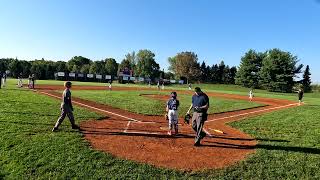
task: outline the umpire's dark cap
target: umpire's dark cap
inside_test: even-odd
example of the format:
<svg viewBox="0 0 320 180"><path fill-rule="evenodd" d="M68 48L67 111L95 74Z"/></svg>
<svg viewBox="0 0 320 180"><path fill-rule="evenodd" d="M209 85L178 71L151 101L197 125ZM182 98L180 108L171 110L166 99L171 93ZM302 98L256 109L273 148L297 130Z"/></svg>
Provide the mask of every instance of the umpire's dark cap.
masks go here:
<svg viewBox="0 0 320 180"><path fill-rule="evenodd" d="M202 92L200 88L201 87L196 87L195 90L195 92Z"/></svg>

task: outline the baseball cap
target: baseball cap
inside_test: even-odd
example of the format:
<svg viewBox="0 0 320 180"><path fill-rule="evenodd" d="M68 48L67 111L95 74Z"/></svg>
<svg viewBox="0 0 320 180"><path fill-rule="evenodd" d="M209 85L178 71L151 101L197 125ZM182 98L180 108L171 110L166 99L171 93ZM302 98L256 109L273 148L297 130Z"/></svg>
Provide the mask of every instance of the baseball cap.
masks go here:
<svg viewBox="0 0 320 180"><path fill-rule="evenodd" d="M171 97L176 97L177 95L177 93L175 92L171 92Z"/></svg>
<svg viewBox="0 0 320 180"><path fill-rule="evenodd" d="M200 88L201 87L195 87L195 92L202 92Z"/></svg>

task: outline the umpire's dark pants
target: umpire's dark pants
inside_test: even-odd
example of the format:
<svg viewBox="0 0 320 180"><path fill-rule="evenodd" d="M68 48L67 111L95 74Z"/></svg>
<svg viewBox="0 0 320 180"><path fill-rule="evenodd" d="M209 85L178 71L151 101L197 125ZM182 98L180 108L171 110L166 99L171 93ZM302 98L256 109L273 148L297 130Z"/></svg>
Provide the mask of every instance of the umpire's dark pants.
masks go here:
<svg viewBox="0 0 320 180"><path fill-rule="evenodd" d="M192 118L192 127L195 132L196 132L195 143L200 143L201 139L206 135L206 133L202 131L204 125L204 121L205 122L207 118L207 114L206 113L194 112Z"/></svg>
<svg viewBox="0 0 320 180"><path fill-rule="evenodd" d="M72 126L73 128L75 125L75 123L73 113L71 107L61 107L61 114L56 123L54 127L57 128L58 128L65 118L67 115L69 119Z"/></svg>

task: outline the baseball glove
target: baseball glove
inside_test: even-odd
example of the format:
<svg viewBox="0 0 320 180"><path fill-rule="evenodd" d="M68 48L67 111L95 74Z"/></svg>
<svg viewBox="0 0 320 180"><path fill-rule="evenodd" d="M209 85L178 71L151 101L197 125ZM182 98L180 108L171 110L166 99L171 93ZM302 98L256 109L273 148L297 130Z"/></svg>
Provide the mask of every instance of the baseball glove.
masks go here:
<svg viewBox="0 0 320 180"><path fill-rule="evenodd" d="M165 120L168 121L169 121L169 118L167 112L165 115Z"/></svg>
<svg viewBox="0 0 320 180"><path fill-rule="evenodd" d="M189 124L190 123L191 115L190 114L186 114L184 118L184 123Z"/></svg>

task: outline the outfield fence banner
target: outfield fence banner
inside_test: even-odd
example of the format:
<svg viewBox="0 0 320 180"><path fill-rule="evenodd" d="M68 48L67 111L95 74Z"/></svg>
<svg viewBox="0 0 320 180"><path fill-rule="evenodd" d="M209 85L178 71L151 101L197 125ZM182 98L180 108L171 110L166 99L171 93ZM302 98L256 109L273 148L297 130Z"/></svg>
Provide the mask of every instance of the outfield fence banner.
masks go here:
<svg viewBox="0 0 320 180"><path fill-rule="evenodd" d="M69 73L69 77L75 77L77 75L74 73Z"/></svg>
<svg viewBox="0 0 320 180"><path fill-rule="evenodd" d="M102 75L96 75L96 79L102 79Z"/></svg>
<svg viewBox="0 0 320 180"><path fill-rule="evenodd" d="M107 75L106 74L105 79L110 80L111 80L111 75Z"/></svg>
<svg viewBox="0 0 320 180"><path fill-rule="evenodd" d="M129 79L129 77L127 76L123 76L123 80L124 80L128 81Z"/></svg>
<svg viewBox="0 0 320 180"><path fill-rule="evenodd" d="M95 76L92 74L87 74L87 78L93 78Z"/></svg>
<svg viewBox="0 0 320 180"><path fill-rule="evenodd" d="M84 76L84 74L78 74L77 76L81 78L85 77Z"/></svg>
<svg viewBox="0 0 320 180"><path fill-rule="evenodd" d="M58 77L65 77L65 73L63 72L58 72Z"/></svg>
<svg viewBox="0 0 320 180"><path fill-rule="evenodd" d="M139 81L142 82L144 82L144 78L143 77L139 77Z"/></svg>
<svg viewBox="0 0 320 180"><path fill-rule="evenodd" d="M130 78L131 81L135 81L136 78L134 77L130 77Z"/></svg>

